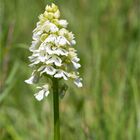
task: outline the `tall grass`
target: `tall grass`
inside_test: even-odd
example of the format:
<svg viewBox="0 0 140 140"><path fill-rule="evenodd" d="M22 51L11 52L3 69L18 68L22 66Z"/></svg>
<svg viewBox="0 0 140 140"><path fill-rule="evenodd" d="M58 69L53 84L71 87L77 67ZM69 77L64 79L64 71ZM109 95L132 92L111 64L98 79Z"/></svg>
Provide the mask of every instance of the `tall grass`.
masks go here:
<svg viewBox="0 0 140 140"><path fill-rule="evenodd" d="M70 83L70 87L67 93L60 103L61 119L61 132L62 140L140 140L140 54L140 23L138 18L139 14L139 0L68 0L55 1L60 7L64 18L68 19L70 24L69 27L76 34L77 42L76 48L78 50L82 66L81 71L84 81L84 87L80 90ZM29 55L28 48L30 44L32 35L31 33L38 19L36 18L40 13L44 11L45 5L51 2L45 0L0 0L0 79L1 88L0 99L0 140L47 140L51 140L53 136L53 127L51 123L53 121L52 102L52 95L42 102L38 102L33 98L34 91L34 87L30 87L25 84L24 81L29 76L30 72L28 66L27 67L28 61L27 56Z"/></svg>

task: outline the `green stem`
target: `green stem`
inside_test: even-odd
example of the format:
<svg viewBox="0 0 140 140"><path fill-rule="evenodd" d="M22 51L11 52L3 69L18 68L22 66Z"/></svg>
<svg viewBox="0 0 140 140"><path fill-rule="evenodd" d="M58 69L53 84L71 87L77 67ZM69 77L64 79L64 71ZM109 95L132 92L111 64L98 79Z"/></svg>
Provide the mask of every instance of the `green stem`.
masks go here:
<svg viewBox="0 0 140 140"><path fill-rule="evenodd" d="M53 104L54 118L54 140L60 140L60 127L59 112L59 100L58 85L58 80L57 79L53 79Z"/></svg>

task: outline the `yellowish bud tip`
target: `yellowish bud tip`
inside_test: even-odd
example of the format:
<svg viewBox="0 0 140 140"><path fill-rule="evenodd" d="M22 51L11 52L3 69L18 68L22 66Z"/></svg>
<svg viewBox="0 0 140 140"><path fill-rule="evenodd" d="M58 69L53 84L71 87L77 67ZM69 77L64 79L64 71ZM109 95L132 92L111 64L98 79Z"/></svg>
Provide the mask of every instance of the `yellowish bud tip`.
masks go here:
<svg viewBox="0 0 140 140"><path fill-rule="evenodd" d="M53 2L52 4L52 11L55 12L59 9L58 8Z"/></svg>
<svg viewBox="0 0 140 140"><path fill-rule="evenodd" d="M51 12L52 9L51 6L47 5L45 9L47 12Z"/></svg>

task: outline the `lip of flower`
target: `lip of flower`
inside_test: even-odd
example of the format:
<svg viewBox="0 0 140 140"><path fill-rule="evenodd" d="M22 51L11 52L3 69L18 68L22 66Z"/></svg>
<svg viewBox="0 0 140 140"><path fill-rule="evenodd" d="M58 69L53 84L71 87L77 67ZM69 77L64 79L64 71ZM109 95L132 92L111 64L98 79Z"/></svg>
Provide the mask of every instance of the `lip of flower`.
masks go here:
<svg viewBox="0 0 140 140"><path fill-rule="evenodd" d="M33 84L34 76L32 76L28 79L24 81L29 84Z"/></svg>
<svg viewBox="0 0 140 140"><path fill-rule="evenodd" d="M46 49L47 53L51 55L51 54L55 54L59 56L60 55L68 56L66 55L68 55L68 51L65 50L65 49L58 47L60 48L56 47L51 48L51 46L49 44Z"/></svg>
<svg viewBox="0 0 140 140"><path fill-rule="evenodd" d="M75 58L72 58L71 62L72 62L75 68L77 69L81 67L82 66L78 63L80 59L77 57L73 57Z"/></svg>
<svg viewBox="0 0 140 140"><path fill-rule="evenodd" d="M38 60L34 61L33 63L29 64L29 67L33 67L35 65L39 64L41 62Z"/></svg>
<svg viewBox="0 0 140 140"><path fill-rule="evenodd" d="M37 48L38 50L39 44L40 46L40 41L38 40L33 40L30 48L28 49L32 52L34 52Z"/></svg>
<svg viewBox="0 0 140 140"><path fill-rule="evenodd" d="M28 79L24 81L28 84L34 84L38 82L39 77L37 75L33 74L32 75L29 79Z"/></svg>
<svg viewBox="0 0 140 140"><path fill-rule="evenodd" d="M61 66L62 65L62 61L59 57L54 55L55 56L49 56L49 57L46 62L46 64L52 64L53 63L57 66Z"/></svg>
<svg viewBox="0 0 140 140"><path fill-rule="evenodd" d="M76 44L76 41L73 39L75 38L72 32L68 32L65 28L61 28L63 29L60 29L59 34L59 36L65 36L63 37L67 38L68 43L67 41L67 43L72 46Z"/></svg>
<svg viewBox="0 0 140 140"><path fill-rule="evenodd" d="M41 89L39 92L34 94L35 98L39 101L41 101L44 97L45 95L47 97L50 92L49 91L49 87L47 83L46 85L45 85L41 87L36 87L39 89Z"/></svg>
<svg viewBox="0 0 140 140"><path fill-rule="evenodd" d="M35 41L39 39L40 35L44 32L43 31L39 31L35 33L34 33L32 38L34 39L32 40L36 40Z"/></svg>
<svg viewBox="0 0 140 140"><path fill-rule="evenodd" d="M47 73L49 75L54 75L56 73L56 69L51 66L45 66L43 70L42 71L40 70L41 71L40 74L41 76L43 73ZM39 70L38 69L38 71L39 71Z"/></svg>
<svg viewBox="0 0 140 140"><path fill-rule="evenodd" d="M47 54L42 50L39 50L35 52L34 53L33 55L28 57L33 64L38 64L40 62L45 62L47 58Z"/></svg>
<svg viewBox="0 0 140 140"><path fill-rule="evenodd" d="M81 81L82 81L82 78L77 78L77 80L76 78L74 82L75 84L76 85L78 86L76 87L82 87L83 85Z"/></svg>
<svg viewBox="0 0 140 140"><path fill-rule="evenodd" d="M68 80L69 74L66 72L62 70L57 70L55 75L53 76L56 78L64 78L64 80Z"/></svg>
<svg viewBox="0 0 140 140"><path fill-rule="evenodd" d="M68 56L68 52L64 49L60 48L57 48L55 52L57 55L61 55Z"/></svg>
<svg viewBox="0 0 140 140"><path fill-rule="evenodd" d="M60 46L58 45L62 46L65 46L66 44L70 45L70 42L63 36L58 36L56 40L55 41L56 46Z"/></svg>
<svg viewBox="0 0 140 140"><path fill-rule="evenodd" d="M72 62L76 70L77 69L81 67L82 66L78 63L73 61Z"/></svg>
<svg viewBox="0 0 140 140"><path fill-rule="evenodd" d="M45 40L43 43L45 45L47 43L54 43L56 39L57 36L53 34L50 34Z"/></svg>

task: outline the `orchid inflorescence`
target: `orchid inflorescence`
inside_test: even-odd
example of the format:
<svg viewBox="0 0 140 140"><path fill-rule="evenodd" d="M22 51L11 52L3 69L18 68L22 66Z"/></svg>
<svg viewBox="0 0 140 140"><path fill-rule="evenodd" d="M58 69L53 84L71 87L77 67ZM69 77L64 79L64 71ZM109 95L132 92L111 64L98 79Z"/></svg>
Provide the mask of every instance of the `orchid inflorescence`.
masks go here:
<svg viewBox="0 0 140 140"><path fill-rule="evenodd" d="M78 74L77 70L81 65L79 64L79 60L80 60L77 56L77 52L72 46L76 44L75 37L74 39L74 34L66 29L68 24L67 20L62 19L58 19L60 18L60 12L58 8L54 3L50 6L46 5L45 12L39 16L39 20L37 23L36 27L33 31L33 40L31 45L29 49L32 53L32 55L28 57L31 63L29 66L33 68L33 71L31 76L29 79L25 80L26 83L31 84L36 84L40 81L42 77L46 77L49 79L54 79L52 78L60 79L69 80L67 79L72 79L77 86L78 87L82 87L82 78L79 77L79 72ZM41 86L40 86L36 88L40 90L39 91L38 93L34 94L36 99L40 101L41 100L50 93L51 84L48 80L47 85L46 82Z"/></svg>

